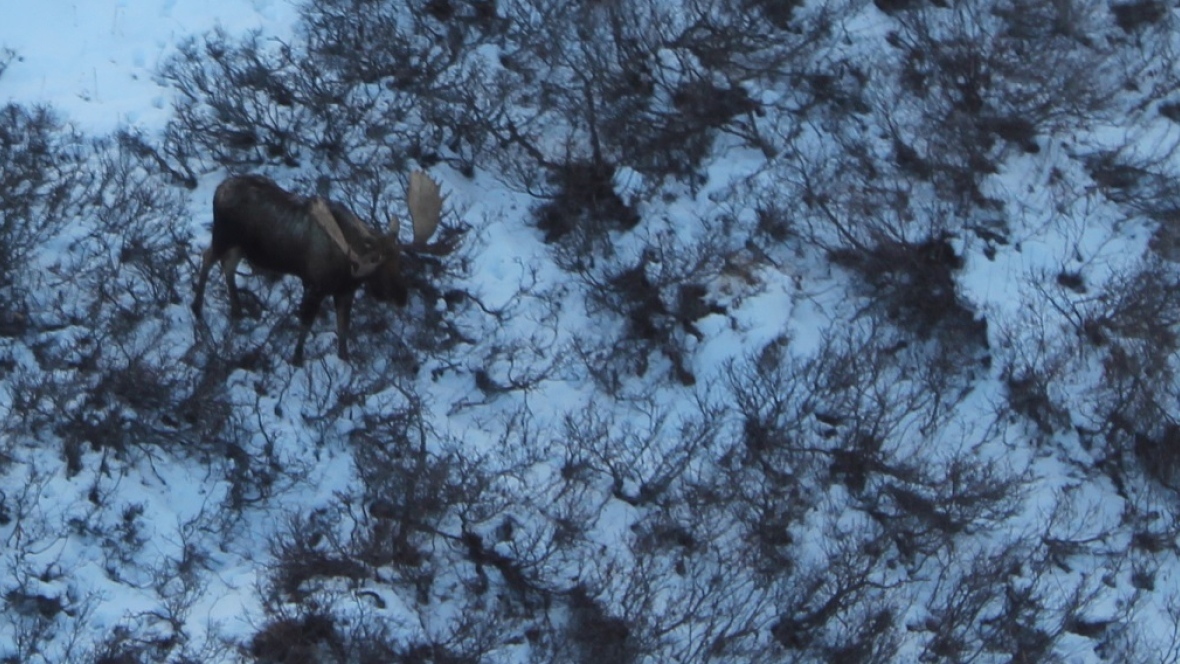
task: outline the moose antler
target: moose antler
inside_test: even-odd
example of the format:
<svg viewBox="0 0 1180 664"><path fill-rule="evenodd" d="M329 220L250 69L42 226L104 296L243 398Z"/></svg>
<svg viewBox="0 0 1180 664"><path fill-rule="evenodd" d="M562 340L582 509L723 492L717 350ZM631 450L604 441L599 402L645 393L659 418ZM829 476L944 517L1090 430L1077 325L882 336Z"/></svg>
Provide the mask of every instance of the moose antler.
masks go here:
<svg viewBox="0 0 1180 664"><path fill-rule="evenodd" d="M332 213L326 201L322 198L316 197L311 203L309 211L312 217L348 258L351 264L351 270L354 277L365 277L372 273L381 262L381 258L378 254L364 255L360 254L353 249L345 239L339 226L340 222ZM362 234L368 234L367 230L362 229Z"/></svg>
<svg viewBox="0 0 1180 664"><path fill-rule="evenodd" d="M414 245L423 245L435 232L439 223L443 201L440 191L439 184L423 171L413 171L410 177L410 183L407 195L407 201L414 232Z"/></svg>

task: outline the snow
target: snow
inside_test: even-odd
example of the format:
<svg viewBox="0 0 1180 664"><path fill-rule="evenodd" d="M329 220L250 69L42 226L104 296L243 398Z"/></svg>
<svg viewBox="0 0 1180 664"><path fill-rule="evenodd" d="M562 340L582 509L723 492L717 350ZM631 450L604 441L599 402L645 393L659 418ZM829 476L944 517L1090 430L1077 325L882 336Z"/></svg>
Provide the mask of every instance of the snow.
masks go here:
<svg viewBox="0 0 1180 664"><path fill-rule="evenodd" d="M3 100L50 104L87 133L106 133L120 127L134 127L150 131L162 129L170 113L170 92L157 82L157 70L181 39L219 26L234 34L257 29L278 37L289 34L296 15L293 3L276 0L212 3L199 0L169 0L146 2L124 0L71 2L54 1L31 3L6 3L0 45L17 52L17 60L3 76Z"/></svg>
<svg viewBox="0 0 1180 664"><path fill-rule="evenodd" d="M545 589L547 599L600 583L608 612L640 626L699 609L661 636L662 653L701 649L711 602L757 628L744 637L772 652L773 625L819 609L830 571L856 566L889 542L868 535L900 491L862 506L853 479L824 486L804 478L793 495L769 495L743 509L765 509L766 532L746 533L718 506L665 505L645 493L669 477L681 478L685 496L718 482L735 494L760 491L737 460L739 431L754 414L736 410L731 379L747 370L759 415L781 425L799 453L775 472L803 477L835 472L836 457L809 453L839 436L878 438L884 475L915 491L911 501L954 494L955 470L1014 478L1009 514L993 524L967 499L946 509L963 519L953 545L890 555L855 592L889 604L903 638L893 662L929 655L929 625L980 568L1011 561L1010 588L1054 608L1076 595L1084 620L1119 622L1139 660L1178 652L1173 617L1180 595L1174 524L1175 495L1143 478L1096 470L1117 461L1084 430L1105 380L1101 355L1078 342L1077 313L1144 260L1155 222L1112 204L1097 187L1060 193L1057 181L1088 182L1079 152L1130 144L1145 151L1177 141L1176 124L1129 114L1126 120L1046 141L1035 155L1013 151L985 185L1013 227L1005 246L962 232L951 239L965 266L955 274L957 293L986 322L991 364L970 367L970 380L933 385L921 370L922 343L901 343L886 351L867 343L880 333L847 270L793 245L771 255L723 237L706 297L718 309L692 321L698 335L675 329L695 385L654 378L670 375L674 351L652 349L645 369L623 377L586 370L595 351L617 361L629 348L596 346L628 325L601 313L580 282L561 268L528 214L536 202L502 173L479 169L469 178L443 164L432 169L448 196L444 224L469 227L460 255L468 266L446 284L479 304L452 321L465 342L438 348L407 373L401 334L429 334L405 322L448 317L461 309L444 298L414 302L389 325L352 331L380 341L353 365L336 358L334 328L320 319L308 341L306 368L279 362L265 372L214 361L231 346L266 353L287 323L253 326L229 320L221 278L211 278L202 323L179 301L153 313L134 343L105 347L79 295L76 315L31 339L5 340L0 376L0 411L14 418L44 416L94 428L93 444L67 449L54 427L5 441L0 455L0 554L0 661L81 661L121 628L147 638L183 635L183 647L217 661L241 661L261 627L298 604L263 590L282 566L275 542L302 543L327 557L356 543L375 520L368 481L392 494L424 485L480 495L467 509L429 513L432 496L421 496L423 529L437 536L419 548L451 564L413 579L404 561L382 560L362 579L339 574L314 591L327 612L390 629L397 644L444 642L464 619L491 615L524 634L497 641L486 661L529 661L543 651L517 616ZM298 5L277 0L44 0L0 7L0 45L17 53L0 78L0 101L51 105L71 127L96 137L126 128L156 138L172 116L173 93L157 73L183 40L213 30L288 39L297 31ZM643 228L610 234L618 266L647 261L649 247L696 247L728 225L751 226L760 196L796 173L731 137L722 137L698 187L661 183L628 166L615 171L614 192L643 211ZM126 399L168 398L157 385L89 387L87 363L118 362L174 367L181 381L217 383L225 396L168 414L197 421L190 429L156 420ZM1070 425L1047 434L1003 407L1021 368L1044 375L1055 402L1071 409ZM189 297L197 253L209 238L209 199L223 170L211 167L183 197L181 299ZM38 259L50 275L89 260L90 227L80 222L43 243ZM744 567L760 548L788 547L766 533L780 527L803 578L791 582ZM894 19L868 4L840 28L855 49L885 38ZM1093 663L1108 660L1096 638L1070 631L1052 645L1059 661ZM290 279L272 287L256 286L262 308L281 320L297 306L298 290ZM167 442L126 450L97 444L104 432L142 427ZM1072 272L1084 275L1087 293L1050 298L1036 289ZM829 389L841 398L842 422L826 423L824 405L797 396L805 389ZM228 417L235 440L184 438L206 418ZM561 588L517 588L493 553ZM793 144L820 164L833 147L811 126ZM428 450L438 467L406 470L394 445ZM1051 565L1023 550L1031 541L1071 548ZM985 601L968 626L987 632L1005 607ZM836 389L832 375L875 371L860 392ZM366 454L379 455L403 475L366 479ZM140 298L128 291L103 301L104 311L136 312ZM62 397L16 381L33 375L77 393ZM34 599L61 604L40 619L21 602ZM768 104L783 103L791 94L765 88L751 93ZM21 644L44 623L52 627L33 653ZM37 294L40 305L73 296L64 286ZM495 68L502 54L488 43L474 55ZM1131 539L1157 532L1165 543L1151 552ZM487 596L472 590L481 576L499 579ZM701 541L677 542L672 526L685 527ZM481 538L483 560L469 553L471 533ZM484 467L496 469L487 486L473 480ZM398 414L416 407L423 416L412 425ZM570 620L565 605L551 608L553 621ZM769 347L775 368L757 373ZM121 264L114 244L102 261ZM882 430L861 431L859 416ZM369 440L375 430L398 442Z"/></svg>

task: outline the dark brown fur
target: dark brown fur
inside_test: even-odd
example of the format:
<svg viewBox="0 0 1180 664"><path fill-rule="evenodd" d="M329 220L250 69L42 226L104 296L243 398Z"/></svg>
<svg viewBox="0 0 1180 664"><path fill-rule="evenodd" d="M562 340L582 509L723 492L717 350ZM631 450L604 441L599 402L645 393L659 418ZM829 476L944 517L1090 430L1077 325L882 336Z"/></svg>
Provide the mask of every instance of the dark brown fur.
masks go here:
<svg viewBox="0 0 1180 664"><path fill-rule="evenodd" d="M212 244L204 253L192 309L200 317L206 283L214 262L220 262L226 281L233 318L241 317L241 308L235 281L236 266L244 258L257 269L297 276L303 282L304 292L299 311L300 329L292 363L302 364L305 339L325 297L333 297L337 318L338 354L344 361L348 359L347 341L351 307L357 289L363 284L374 297L404 306L408 299L408 288L400 273L400 246L396 237L367 235L362 230L364 224L342 205L329 201L329 207L350 246L358 253L379 256L380 262L372 273L362 277L354 276L355 264L317 223L309 212L312 200L292 194L265 177L248 175L228 178L216 188L213 204Z"/></svg>

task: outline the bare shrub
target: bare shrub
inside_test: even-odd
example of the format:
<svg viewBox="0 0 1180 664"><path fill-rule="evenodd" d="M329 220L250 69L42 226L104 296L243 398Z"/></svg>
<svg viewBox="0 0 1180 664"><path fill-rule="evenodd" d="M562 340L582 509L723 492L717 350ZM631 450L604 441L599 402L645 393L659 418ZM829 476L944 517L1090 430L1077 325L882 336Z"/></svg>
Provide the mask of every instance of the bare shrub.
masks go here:
<svg viewBox="0 0 1180 664"><path fill-rule="evenodd" d="M750 486L750 490L737 489L730 500L739 505L764 559L786 565L794 542L782 535L805 513L809 498L829 484L842 486L875 528L882 542L889 541L898 560L913 562L938 551L955 538L992 529L1014 514L1027 479L998 460L981 463L966 440L949 450L940 433L953 422L957 397L943 393L919 374L909 375L892 350L856 337L829 342L812 361L790 361L779 346L768 346L758 357L730 368L728 379L743 423L741 439L727 455L734 486Z"/></svg>
<svg viewBox="0 0 1180 664"><path fill-rule="evenodd" d="M944 236L911 243L886 240L877 245L861 251L839 249L832 252L831 257L834 262L857 272L871 290L873 297L889 317L921 336L942 332L950 339L972 343L987 348L986 322L978 320L973 311L958 297L954 274L964 263Z"/></svg>
<svg viewBox="0 0 1180 664"><path fill-rule="evenodd" d="M1108 63L1092 44L1101 29L1100 15L1105 8L1096 0L1050 3L1009 0L1002 2L961 2L945 8L928 6L894 15L900 29L888 35L889 44L897 49L900 61L891 76L892 87L880 93L914 114L891 113L885 123L923 165L939 196L968 210L987 202L979 187L983 179L997 171L1010 146L1024 152L1039 152L1041 136L1079 124L1089 124L1106 116L1114 97L1109 76L1101 75Z"/></svg>
<svg viewBox="0 0 1180 664"><path fill-rule="evenodd" d="M692 243L683 242L673 232L658 234L635 261L573 265L574 256L566 266L585 284L589 310L593 314L612 313L624 326L619 337L598 348L583 347L583 356L591 373L604 387L616 391L620 376L629 374L644 376L661 356L670 364L671 374L682 386L693 386L697 381L691 366L692 344L705 338L694 323L708 315L725 313L724 307L711 300L707 287L723 269L725 258L724 239L707 239Z"/></svg>
<svg viewBox="0 0 1180 664"><path fill-rule="evenodd" d="M631 528L635 535L627 547L628 565L608 567L601 575L604 595L617 598L615 614L623 618L628 631L621 644L645 660L703 662L719 659L755 662L782 661L784 653L769 638L769 629L783 604L781 592L799 580L798 567L778 567L774 575L750 553L750 543L740 537L743 527L726 503L715 494L724 478L708 471L708 452L697 457L694 468L670 487L664 500L648 509Z"/></svg>
<svg viewBox="0 0 1180 664"><path fill-rule="evenodd" d="M92 214L93 227L89 234L72 242L77 264L68 266L74 279L90 281L91 306L119 312L127 324L138 323L185 299L178 290L182 269L188 259L189 229L175 220L185 215L185 203L177 190L163 185L166 177L154 162L147 161L121 143L103 143L102 157L94 170L96 177Z"/></svg>
<svg viewBox="0 0 1180 664"><path fill-rule="evenodd" d="M0 331L7 336L18 336L30 325L29 314L22 290L30 286L22 282L29 272L30 258L39 246L59 232L89 204L94 177L88 163L94 154L90 143L45 107L27 108L13 103L0 107Z"/></svg>
<svg viewBox="0 0 1180 664"><path fill-rule="evenodd" d="M1180 300L1175 296L1180 285L1175 266L1149 252L1143 261L1107 276L1105 282L1081 293L1065 288L1037 288L1046 303L1074 330L1076 349L1066 348L1062 355L1073 352L1091 362L1101 378L1071 413L1063 412L1063 405L1038 401L1035 389L1024 403L1034 418L1047 419L1042 428L1053 428L1053 423L1076 422L1105 441L1106 452L1117 462L1106 467L1120 476L1131 468L1126 463L1137 458L1143 471L1165 485L1177 489L1177 461L1172 432L1178 423L1170 406L1176 395L1175 353L1180 349ZM1064 357L1057 357L1038 373L1045 373L1040 391L1061 383L1067 384L1076 365L1064 365ZM1011 387L1020 389L1018 381Z"/></svg>
<svg viewBox="0 0 1180 664"><path fill-rule="evenodd" d="M970 370L988 366L987 322L959 293L957 274L966 261L958 246L963 242L968 219L957 200L944 200L930 183L916 179L888 162L897 146L863 140L861 129L811 136L772 165L776 187L752 196L756 224L751 240L769 256L781 261L798 260L784 249L807 257L816 248L830 261L849 270L854 276L851 293L868 297L853 317L876 316L897 326L912 338L932 346L929 363ZM947 355L954 355L955 361L944 363Z"/></svg>
<svg viewBox="0 0 1180 664"><path fill-rule="evenodd" d="M625 620L610 614L601 602L590 596L585 588L577 587L570 593L569 604L570 618L568 626L568 637L573 643L575 650L578 654L577 661L589 663L610 661L622 664L637 661L639 653L635 651L632 642L631 629Z"/></svg>
<svg viewBox="0 0 1180 664"><path fill-rule="evenodd" d="M290 618L292 604L299 613L316 613L334 621L338 638L331 655L347 662L374 656L376 661L484 661L488 652L519 642L524 632L536 633L543 627L537 612L554 601L544 575L553 550L518 527L504 498L491 489L495 480L481 462L446 452L421 420L420 405L412 401L407 407L389 409L386 417L375 416L353 434L362 484L356 496L341 496L329 505L292 518L270 541L277 561L262 591L268 614L277 620ZM396 597L407 609L420 611L424 632L410 637L384 623L356 619L357 603L383 610L389 597ZM441 616L433 609L442 602L460 609L450 616ZM516 496L514 509L524 509L525 501Z"/></svg>
<svg viewBox="0 0 1180 664"><path fill-rule="evenodd" d="M296 515L290 518L284 530L271 541L271 548L276 561L270 578L272 602L301 601L310 596L322 585L336 579L346 579L356 582L368 578L372 570L360 561L353 559L345 541L340 540L339 527L341 518L347 519L348 515L335 509L319 509L307 515Z"/></svg>
<svg viewBox="0 0 1180 664"><path fill-rule="evenodd" d="M1083 312L1080 322L1080 333L1102 353L1102 385L1099 411L1106 421L1102 427L1118 449L1132 452L1149 475L1174 489L1180 488L1180 454L1176 442L1180 425L1170 405L1176 397L1175 353L1180 350L1180 305L1178 276L1164 264L1148 262L1138 271L1116 276Z"/></svg>
<svg viewBox="0 0 1180 664"><path fill-rule="evenodd" d="M364 520L365 530L358 534L357 556L373 566L394 563L412 568L421 565L426 554L422 548L438 530L442 521L455 512L477 504L488 480L471 459L437 449L421 419L420 405L416 404L405 410L390 412L379 418L372 418L364 428L352 434L359 444L357 452L368 518Z"/></svg>
<svg viewBox="0 0 1180 664"><path fill-rule="evenodd" d="M1005 385L1007 389L1008 404L1012 411L1032 421L1043 435L1049 435L1065 429L1070 422L1069 413L1062 405L1054 400L1050 393L1050 376L1046 375L1039 367L1026 366L1018 368L1007 367L1005 371Z"/></svg>
<svg viewBox="0 0 1180 664"><path fill-rule="evenodd" d="M251 640L249 652L258 662L282 662L286 664L309 664L325 662L347 662L341 637L331 616L313 613L298 617L280 618L265 625Z"/></svg>
<svg viewBox="0 0 1180 664"><path fill-rule="evenodd" d="M609 252L600 245L609 241L608 232L613 230L624 231L634 228L641 221L638 213L615 192L613 181L616 169L608 164L593 162L571 162L554 167L551 177L554 193L550 195L551 200L540 205L534 212L538 228L544 232L546 242L556 242L565 239L570 255L583 255L588 258Z"/></svg>
<svg viewBox="0 0 1180 664"><path fill-rule="evenodd" d="M503 45L510 22L505 17L505 10L495 2L484 0L463 3L440 0L389 1L369 3L365 12L357 12L353 1L335 0L308 6L302 13L308 36L307 48L309 61L326 66L341 80L359 87L380 85L383 89L369 115L375 122L366 126L365 137L384 145L396 140L404 144L406 156L425 164L443 158L468 176L489 147L488 126L502 110L496 99L485 96L486 66L479 54L487 44Z"/></svg>
<svg viewBox="0 0 1180 664"><path fill-rule="evenodd" d="M941 564L940 581L933 587L926 618L915 622L914 630L928 634L922 656L924 661L951 662L990 656L1000 656L1012 661L1063 661L1067 659L1059 648L1069 633L1080 634L1097 627L1084 619L1088 611L1110 589L1085 577L1073 578L1061 572L1069 570L1061 551L1054 551L1056 541L1048 539L1015 538L996 549L973 550L960 557L956 565ZM1049 518L1051 522L1061 516L1056 513Z"/></svg>
<svg viewBox="0 0 1180 664"><path fill-rule="evenodd" d="M580 460L578 477L569 480L588 481L584 473L608 479L611 496L637 507L672 504L677 494L674 488L681 484L692 466L708 455L714 446L721 427L722 409L698 399L690 417L678 417L638 398L624 413L623 421L616 420L601 409L592 407L583 412L567 414L562 423L562 434Z"/></svg>
<svg viewBox="0 0 1180 664"><path fill-rule="evenodd" d="M790 578L780 579L783 586L778 597L779 613L769 630L777 645L788 653L796 653L800 656L823 657L853 662L887 662L895 653L897 639L895 609L879 595L879 585L872 580L872 571L880 566L884 549L871 531L861 531L844 542L824 542L825 561L790 571ZM856 625L853 630L835 629L836 624Z"/></svg>
<svg viewBox="0 0 1180 664"><path fill-rule="evenodd" d="M176 191L164 185L156 165L118 143L96 141L87 144L95 152L85 163L85 176L58 173L51 186L56 207L38 209L39 190L26 192L25 211L12 214L13 221L23 214L64 215L53 223L75 222L69 234L52 239L66 247L60 252L39 247L44 270L25 270L27 283L37 289L35 321L42 333L28 344L39 369L45 372L39 381L29 374L20 426L25 433L52 431L61 442L69 474L78 473L82 450L87 447L123 455L133 449L194 449L192 442L216 439L229 417L224 387L177 370L174 361L179 352L170 342L165 312L183 299L177 289L186 256L187 230L175 220L184 216L184 204ZM28 238L46 242L44 234L59 228L45 228ZM52 177L58 171L46 166L39 176Z"/></svg>
<svg viewBox="0 0 1180 664"><path fill-rule="evenodd" d="M630 201L617 202L609 181L621 167L632 169L649 181L651 190L670 180L685 183L694 191L705 182L703 169L717 137L726 133L771 155L778 149L763 124L763 102L750 92L759 84L780 80L792 73L791 66L812 56L816 44L825 40L839 10L825 6L810 12L778 7L751 13L746 5L728 0L704 0L673 8L633 1L557 9L544 3L521 1L517 14L526 18L508 33L517 50L501 60L503 69L486 94L501 97L512 112L498 117L491 127L500 147L495 156L520 187L547 202L534 211L549 240L582 224L594 225L598 219L626 230L639 222ZM777 25L761 16L761 12L776 12Z"/></svg>
<svg viewBox="0 0 1180 664"><path fill-rule="evenodd" d="M1180 189L1177 185L1175 174L1169 164L1170 158L1176 147L1164 145L1158 155L1147 157L1135 155L1130 149L1103 151L1083 156L1083 162L1087 171L1101 192L1110 200L1136 213L1145 215L1159 221L1162 226L1168 226L1180 207Z"/></svg>
<svg viewBox="0 0 1180 664"><path fill-rule="evenodd" d="M202 450L206 444L216 444L229 421L229 403L223 389L200 383L193 384L185 374L172 371L168 360L145 350L123 346L126 342L115 338L108 338L100 342L112 352L111 361L99 360L82 378L53 385L25 418L28 427L50 426L62 443L69 474L82 470L78 465L82 449L105 450L124 458L133 450L163 450L184 454Z"/></svg>
<svg viewBox="0 0 1180 664"><path fill-rule="evenodd" d="M1167 4L1158 0L1134 0L1130 2L1111 2L1109 11L1113 14L1116 23L1124 32L1131 33L1139 31L1148 26L1158 23L1165 18L1168 12Z"/></svg>
<svg viewBox="0 0 1180 664"><path fill-rule="evenodd" d="M470 174L473 159L485 149L486 101L480 97L478 48L501 33L503 25L494 5L477 3L460 7L427 2L372 2L359 14L352 2L335 1L306 6L302 11L303 40L293 44L265 42L257 33L237 42L221 31L182 44L178 54L162 68L162 76L181 93L163 151L185 163L185 158L209 158L226 167L253 168L268 164L291 167L309 164L342 181L378 181L388 171L404 171L409 158L427 166L443 158L446 149L459 167Z"/></svg>

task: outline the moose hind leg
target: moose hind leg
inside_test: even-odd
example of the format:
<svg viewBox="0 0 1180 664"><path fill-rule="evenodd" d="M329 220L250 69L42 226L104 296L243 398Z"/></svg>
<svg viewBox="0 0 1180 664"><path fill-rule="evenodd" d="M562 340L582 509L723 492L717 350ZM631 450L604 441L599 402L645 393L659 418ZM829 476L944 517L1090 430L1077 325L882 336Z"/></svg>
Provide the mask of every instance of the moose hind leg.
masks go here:
<svg viewBox="0 0 1180 664"><path fill-rule="evenodd" d="M227 250L220 259L231 307L231 317L236 319L241 317L242 310L236 283L236 275L237 267L242 258L242 250L238 247L234 247Z"/></svg>
<svg viewBox="0 0 1180 664"><path fill-rule="evenodd" d="M333 297L336 313L337 334L338 342L338 355L341 360L349 361L349 354L347 346L353 297L353 293L336 294Z"/></svg>
<svg viewBox="0 0 1180 664"><path fill-rule="evenodd" d="M200 316L202 312L205 290L209 274L213 265L218 260L214 255L214 248L211 246L202 253L202 260L197 283L194 294L194 299L191 308L195 315Z"/></svg>
<svg viewBox="0 0 1180 664"><path fill-rule="evenodd" d="M303 297L300 305L298 314L300 323L296 346L292 363L298 366L303 365L305 340L318 313L324 294L316 291L305 286Z"/></svg>

